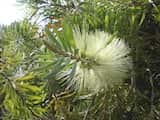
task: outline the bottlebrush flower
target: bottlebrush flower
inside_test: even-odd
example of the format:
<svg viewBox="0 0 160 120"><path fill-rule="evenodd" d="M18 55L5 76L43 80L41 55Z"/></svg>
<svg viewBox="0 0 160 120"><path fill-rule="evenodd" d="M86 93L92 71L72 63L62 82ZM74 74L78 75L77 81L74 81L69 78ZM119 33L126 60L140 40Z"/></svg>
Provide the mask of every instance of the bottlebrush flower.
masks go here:
<svg viewBox="0 0 160 120"><path fill-rule="evenodd" d="M130 50L126 45L124 41L114 37L111 35L102 31L88 32L84 30L81 33L80 30L76 28L73 32L76 45L76 46L79 50L80 61L77 64L76 72L75 75L77 79L73 82L76 82L78 87L80 91L84 89L87 89L93 91L98 91L102 89L106 89L110 86L118 85L119 84L123 82L123 80L127 78L129 73L128 72L132 67L132 63L131 59L128 55L130 51Z"/></svg>

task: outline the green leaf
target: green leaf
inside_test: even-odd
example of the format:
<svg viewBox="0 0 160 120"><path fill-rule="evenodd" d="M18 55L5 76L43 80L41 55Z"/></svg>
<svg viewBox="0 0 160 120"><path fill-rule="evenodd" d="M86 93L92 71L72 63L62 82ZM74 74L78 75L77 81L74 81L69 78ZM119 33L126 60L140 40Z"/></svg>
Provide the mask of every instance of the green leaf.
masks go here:
<svg viewBox="0 0 160 120"><path fill-rule="evenodd" d="M50 29L46 28L45 31L47 35L47 38L48 36L50 43L52 40L53 43L58 49L63 50L62 46L60 42L60 40L59 42L57 38L56 40L56 37L53 32L50 31Z"/></svg>
<svg viewBox="0 0 160 120"><path fill-rule="evenodd" d="M68 47L71 53L72 51L73 53L73 49L71 48L75 48L75 43L73 35L72 26L68 26L70 25L64 22L62 24L63 28L63 32L64 40L63 39L64 45L65 43Z"/></svg>
<svg viewBox="0 0 160 120"><path fill-rule="evenodd" d="M19 88L21 91L32 92L36 93L41 92L42 89L40 87L33 85L23 83L21 84L17 84Z"/></svg>
<svg viewBox="0 0 160 120"><path fill-rule="evenodd" d="M29 73L27 74L22 77L17 78L16 81L27 81L31 80L35 77L33 73Z"/></svg>
<svg viewBox="0 0 160 120"><path fill-rule="evenodd" d="M144 11L141 17L140 21L138 25L141 26L146 16L146 13Z"/></svg>

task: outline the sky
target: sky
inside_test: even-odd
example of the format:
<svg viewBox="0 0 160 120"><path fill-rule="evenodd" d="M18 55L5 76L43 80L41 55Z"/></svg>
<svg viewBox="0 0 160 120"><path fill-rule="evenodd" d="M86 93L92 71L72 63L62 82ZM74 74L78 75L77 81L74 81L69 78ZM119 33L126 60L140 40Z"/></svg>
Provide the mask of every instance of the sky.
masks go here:
<svg viewBox="0 0 160 120"><path fill-rule="evenodd" d="M24 12L22 8L23 7L18 6L16 2L16 0L1 0L0 5L0 24L3 24L8 25L13 22L16 21L21 20L24 16Z"/></svg>

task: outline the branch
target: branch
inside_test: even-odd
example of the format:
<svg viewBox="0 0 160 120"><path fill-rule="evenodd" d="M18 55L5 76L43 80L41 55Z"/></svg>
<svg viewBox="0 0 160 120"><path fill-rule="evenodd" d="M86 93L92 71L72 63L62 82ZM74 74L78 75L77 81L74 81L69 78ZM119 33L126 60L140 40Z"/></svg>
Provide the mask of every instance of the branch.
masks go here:
<svg viewBox="0 0 160 120"><path fill-rule="evenodd" d="M22 102L24 106L25 105L29 111L30 111L32 115L39 118L41 116L36 115L30 107L30 106L27 105L24 98L23 99L23 95L22 97L15 88L11 81L11 79L7 77L4 73L0 72L0 76L1 74L4 78L5 79L7 80L11 87L15 92L17 96L20 100L21 104ZM0 100L0 102L1 102L1 101Z"/></svg>
<svg viewBox="0 0 160 120"><path fill-rule="evenodd" d="M151 99L150 97L151 105L151 109L150 114L151 112L151 117L154 118L154 96L155 98L154 90L154 86L152 76L150 69L147 69L147 72L149 72L149 79L151 86Z"/></svg>

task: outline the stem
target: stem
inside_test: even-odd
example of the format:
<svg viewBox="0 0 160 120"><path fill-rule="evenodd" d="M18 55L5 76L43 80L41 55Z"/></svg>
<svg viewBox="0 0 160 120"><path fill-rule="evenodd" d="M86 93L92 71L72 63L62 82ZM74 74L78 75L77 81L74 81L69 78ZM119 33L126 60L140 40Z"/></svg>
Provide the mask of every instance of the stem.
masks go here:
<svg viewBox="0 0 160 120"><path fill-rule="evenodd" d="M94 102L94 100L96 96L97 95L94 95L91 102L88 107L83 119L83 120L87 120L87 117L89 113L90 109L92 106Z"/></svg>
<svg viewBox="0 0 160 120"><path fill-rule="evenodd" d="M49 44L50 43L46 41L48 40L42 40L45 46L50 50L56 54L60 56L67 57L68 57L73 60L76 60L78 62L83 62L81 63L85 66L83 67L90 68L91 68L92 65L100 65L99 62L98 64L94 58L87 57L85 56L86 57L81 57L78 55L70 53L57 49L56 46Z"/></svg>
<svg viewBox="0 0 160 120"><path fill-rule="evenodd" d="M64 57L68 57L75 60L80 61L80 57L78 56L76 56L72 54L67 53L58 49L57 48L52 46L45 40L43 40L43 42L47 48L56 54L57 54Z"/></svg>
<svg viewBox="0 0 160 120"><path fill-rule="evenodd" d="M154 118L154 96L155 98L154 90L154 86L152 76L150 69L147 69L147 70L149 73L149 79L151 86L151 99L150 97L151 105L151 112L150 110L151 114L151 117Z"/></svg>

